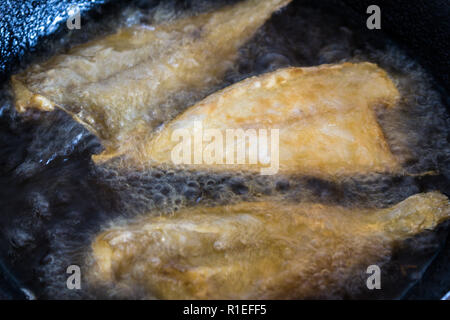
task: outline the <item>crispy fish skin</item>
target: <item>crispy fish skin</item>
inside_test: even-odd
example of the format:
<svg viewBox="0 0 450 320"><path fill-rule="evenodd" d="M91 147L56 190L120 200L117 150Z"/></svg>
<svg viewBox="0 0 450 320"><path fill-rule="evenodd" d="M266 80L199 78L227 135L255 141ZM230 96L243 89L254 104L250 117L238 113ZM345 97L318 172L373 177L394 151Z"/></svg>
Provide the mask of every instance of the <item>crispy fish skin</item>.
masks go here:
<svg viewBox="0 0 450 320"><path fill-rule="evenodd" d="M450 204L445 196L436 191L412 196L392 207L384 209L353 209L312 203L300 204L289 204L272 201L240 204L219 207L185 209L171 216L141 217L129 225L113 227L98 235L92 245L94 264L93 280L116 284L118 288L129 289L138 284L145 289L149 297L168 299L268 299L322 297L337 295L348 279L356 277L370 265L389 258L394 244L425 230L432 229L450 216ZM361 287L366 283L362 280Z"/></svg>
<svg viewBox="0 0 450 320"><path fill-rule="evenodd" d="M395 171L400 165L391 152L376 118L375 109L381 106L389 108L395 106L400 96L398 90L385 71L371 63L344 63L342 64L303 68L287 68L242 81L213 94L185 111L170 122L138 152L132 154L137 163L172 163L171 152L179 142L173 138L174 131L181 129L193 130L195 123L201 122L203 129L220 129L224 138L226 129L279 129L279 172L309 174L326 178L347 174ZM226 151L224 151L222 165L205 166L214 170L228 170L232 169L258 171L268 164L226 165Z"/></svg>
<svg viewBox="0 0 450 320"><path fill-rule="evenodd" d="M41 64L33 65L22 73L13 76L11 80L16 99L16 108L20 113L30 108L35 108L45 111L53 110L55 106L63 109L100 138L106 150L97 160L106 160L112 155L124 152L120 148L132 145L132 140L139 140L151 132L153 127L177 114L176 101L172 105L164 106L175 95L184 92L193 96L200 96L208 89L219 83L223 75L237 57L238 50L275 11L289 3L290 0L247 0L234 5L225 7L219 10L176 20L154 26L144 26L140 25L120 30L115 34L75 47L66 54L56 56Z"/></svg>

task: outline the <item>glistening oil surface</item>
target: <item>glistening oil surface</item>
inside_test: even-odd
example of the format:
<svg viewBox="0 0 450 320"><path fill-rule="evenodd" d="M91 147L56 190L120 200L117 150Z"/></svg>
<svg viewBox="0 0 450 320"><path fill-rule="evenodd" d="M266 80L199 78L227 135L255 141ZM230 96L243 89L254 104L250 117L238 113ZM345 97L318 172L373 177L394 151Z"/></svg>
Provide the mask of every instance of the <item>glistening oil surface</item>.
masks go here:
<svg viewBox="0 0 450 320"><path fill-rule="evenodd" d="M239 173L221 174L159 170L140 172L125 170L117 171L108 167L94 166L89 155L100 151L99 141L62 111L45 114L35 114L33 119L22 119L13 111L11 95L7 86L2 90L1 111L1 190L0 203L3 209L0 218L3 257L21 281L40 298L69 298L114 297L113 293L83 283L82 290L68 290L66 286L66 267L75 264L84 267L90 242L99 231L110 224L148 211L169 213L186 206L224 204L268 195L297 201L309 200L352 207L385 207L396 203L415 193L431 190L439 190L449 196L448 184L450 147L448 139L449 121L441 98L433 87L431 77L389 39L381 43L373 43L347 25L344 18L331 15L321 10L293 4L267 22L250 42L241 48L239 61L231 68L223 82L213 91L250 76L287 66L307 66L345 61L370 61L378 64L388 72L396 82L403 98L399 108L378 115L393 154L404 160L406 170L411 173L434 171L438 175L428 177L372 175L349 178L337 184L306 177L278 176L263 177ZM399 245L398 253L391 257L383 271L384 290L379 292L361 293L360 284L350 281L344 298L388 298L397 297L420 277L421 272L437 251L445 229L441 227L441 232L428 232ZM71 44L91 39L123 26L139 23L154 23L194 12L207 10L219 5L194 0L189 6L169 1L161 6L141 9L132 4L114 19L107 18L95 24L87 21L82 37L72 33L55 44L54 52L58 52ZM184 108L195 102L188 95L185 100ZM133 297L141 297L138 287Z"/></svg>

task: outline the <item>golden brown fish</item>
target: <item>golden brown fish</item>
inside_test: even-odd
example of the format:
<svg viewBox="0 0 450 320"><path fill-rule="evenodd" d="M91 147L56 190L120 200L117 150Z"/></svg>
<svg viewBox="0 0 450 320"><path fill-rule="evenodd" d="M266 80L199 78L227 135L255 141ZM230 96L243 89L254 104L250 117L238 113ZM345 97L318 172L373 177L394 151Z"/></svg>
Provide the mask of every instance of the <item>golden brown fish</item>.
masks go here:
<svg viewBox="0 0 450 320"><path fill-rule="evenodd" d="M376 118L375 109L379 107L393 107L399 99L399 91L385 72L373 63L343 63L343 64L304 68L288 68L244 80L213 94L190 108L170 122L150 141L130 157L138 163L190 164L194 168L209 168L216 170L241 169L255 171L266 170L266 175L279 168L272 161L272 151L278 149L278 165L281 172L308 174L327 178L345 174L395 171L400 165L391 152ZM266 129L268 152L261 152L245 135L246 131L257 134L257 143L264 144L266 140L259 140L261 129ZM237 140L228 139L227 134L228 129L242 129L241 135L237 134ZM272 148L272 137L273 129L278 129L279 140L278 148ZM201 125L203 144L199 149L194 133ZM248 157L239 162L238 147L242 142ZM210 133L206 138L206 130L220 130L221 138ZM210 141L219 141L225 146L218 151ZM191 143L190 149L182 149ZM249 161L253 153L253 164ZM173 161L178 154L180 159Z"/></svg>
<svg viewBox="0 0 450 320"><path fill-rule="evenodd" d="M55 106L65 110L101 139L106 150L99 159L106 159L115 153L119 154L136 140L145 139L155 126L177 114L187 95L199 97L221 81L222 77L237 57L238 50L275 11L290 2L290 0L247 0L231 6L227 6L219 10L152 26L140 25L120 30L116 34L75 47L66 54L56 56L41 64L34 65L25 71L12 77L12 84L16 98L16 108L20 113L29 108L37 108L41 110L53 110Z"/></svg>
<svg viewBox="0 0 450 320"><path fill-rule="evenodd" d="M389 257L395 243L434 227L450 217L450 204L445 196L436 191L412 196L392 207L384 209L354 209L318 204L289 204L277 202L242 203L228 206L185 209L171 216L143 217L128 225L113 227L98 235L92 245L94 262L93 280L105 283L114 283L118 289L129 290L137 286L146 290L147 296L166 299L262 299L324 297L337 295L348 279L356 277L369 266ZM363 279L361 286L366 285Z"/></svg>

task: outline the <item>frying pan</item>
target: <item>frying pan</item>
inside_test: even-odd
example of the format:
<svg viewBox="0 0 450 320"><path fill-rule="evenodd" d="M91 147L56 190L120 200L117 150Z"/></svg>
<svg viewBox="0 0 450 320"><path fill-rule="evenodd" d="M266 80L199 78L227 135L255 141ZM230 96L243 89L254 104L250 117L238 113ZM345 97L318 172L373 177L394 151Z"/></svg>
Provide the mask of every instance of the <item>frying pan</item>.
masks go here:
<svg viewBox="0 0 450 320"><path fill-rule="evenodd" d="M430 72L434 80L434 85L441 93L444 104L449 111L450 72L450 2L446 0L341 0L300 0L295 2L306 5L323 7L330 12L345 16L349 23L373 42L387 35L396 42ZM81 9L82 23L95 28L98 18L113 17L126 5L126 0L25 0L20 1L6 0L0 2L0 83L8 80L11 74L27 65L37 56L51 54L54 42L64 38L67 33L74 32L68 30L65 25L68 15L68 8L75 4ZM450 288L450 239L443 238L444 245L431 264L425 269L419 280L400 298L421 299L438 299L444 296ZM30 298L20 281L8 267L8 246L3 242L0 246L0 299L23 299ZM367 6L375 4L381 8L381 30L368 30L366 26ZM450 178L445 175L438 178L425 178L419 182L424 185L431 184L439 184L441 191L450 197ZM156 5L159 1L134 1L139 6L148 7ZM180 6L188 6L189 1L179 1ZM81 42L86 40L82 35L76 39ZM0 121L3 112L0 108Z"/></svg>

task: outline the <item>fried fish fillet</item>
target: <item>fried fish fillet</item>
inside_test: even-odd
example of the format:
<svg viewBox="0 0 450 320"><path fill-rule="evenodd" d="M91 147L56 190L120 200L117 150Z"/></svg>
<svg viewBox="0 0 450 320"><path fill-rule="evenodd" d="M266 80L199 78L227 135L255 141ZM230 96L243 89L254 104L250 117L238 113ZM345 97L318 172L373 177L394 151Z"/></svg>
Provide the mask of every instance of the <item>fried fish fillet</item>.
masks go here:
<svg viewBox="0 0 450 320"><path fill-rule="evenodd" d="M112 35L75 47L66 54L56 56L41 64L34 65L25 71L12 77L12 84L16 99L16 108L20 113L29 108L36 108L42 110L53 110L55 106L63 109L100 138L106 150L99 159L105 159L114 154L119 154L135 140L144 139L154 127L176 115L180 110L176 108L188 97L199 97L218 83L237 57L238 50L274 12L287 4L291 0L247 0L219 10L163 23L155 26L139 25L123 29Z"/></svg>
<svg viewBox="0 0 450 320"><path fill-rule="evenodd" d="M389 257L395 243L436 226L450 216L450 204L445 196L436 191L412 196L392 207L384 209L354 209L318 204L289 204L269 201L208 208L185 209L171 216L143 217L127 225L113 227L98 235L92 245L94 264L93 279L108 283L115 283L119 289L129 289L137 285L144 288L148 296L165 299L264 299L321 297L338 296L347 279L356 277L369 266ZM361 285L366 285L363 279Z"/></svg>
<svg viewBox="0 0 450 320"><path fill-rule="evenodd" d="M255 130L267 129L268 154L278 148L278 164L281 172L308 174L327 178L342 174L395 171L400 165L391 152L376 118L375 108L380 107L394 107L400 96L396 87L384 70L371 63L344 63L342 64L303 68L287 68L242 81L213 94L187 110L170 122L151 140L131 156L138 163L175 163L173 151L182 143L187 143L175 135L182 130L192 133L190 144L194 144L194 134L196 123L205 132L209 129L220 130L223 140L227 139L227 129ZM195 163L194 158L197 146L191 148L192 152L182 164L193 164L196 168L202 166L217 170L233 169L259 171L263 168L270 170L267 159L251 164L249 160L251 152L259 149L251 149L249 137L236 134L235 144L228 148L231 140L223 141L224 146L222 155L209 165L204 159ZM248 156L243 164L238 162L238 145L243 143ZM205 157L209 142L204 138L203 147L198 154ZM272 140L268 132L278 129L279 140ZM278 147L272 149L272 142L278 142ZM235 159L234 163L227 159Z"/></svg>

